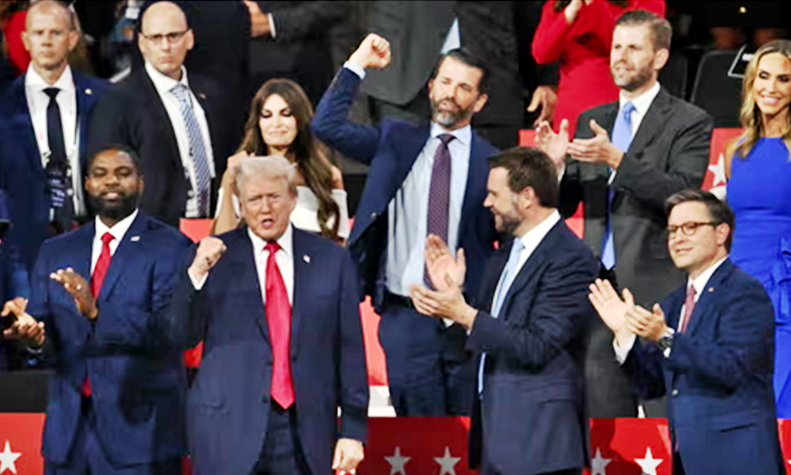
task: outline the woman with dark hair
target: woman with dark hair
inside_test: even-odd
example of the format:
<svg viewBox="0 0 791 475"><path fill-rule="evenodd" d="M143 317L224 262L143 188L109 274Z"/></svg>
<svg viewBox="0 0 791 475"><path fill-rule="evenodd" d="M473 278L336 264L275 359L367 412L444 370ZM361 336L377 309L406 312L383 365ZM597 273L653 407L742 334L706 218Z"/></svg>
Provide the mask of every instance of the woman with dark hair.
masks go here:
<svg viewBox="0 0 791 475"><path fill-rule="evenodd" d="M578 115L584 111L600 105L618 100L619 90L612 79L609 62L613 32L617 18L627 10L641 9L650 11L664 18L666 6L664 0L549 0L544 5L540 22L533 39L532 50L536 63L545 64L559 62L559 72L558 95L553 122L557 128L563 119L569 120L569 136L574 137Z"/></svg>
<svg viewBox="0 0 791 475"><path fill-rule="evenodd" d="M742 94L743 98L740 117L744 131L726 155L727 199L735 213L736 220L731 257L735 264L758 279L765 287L774 305L776 323L774 385L778 418L791 418L791 153L791 40L776 40L761 47L752 57L745 72Z"/></svg>
<svg viewBox="0 0 791 475"><path fill-rule="evenodd" d="M297 206L291 216L292 223L298 228L318 233L339 242L349 236L348 208L340 170L331 164L324 150L324 146L314 137L310 128L313 112L311 104L300 86L289 79L272 79L264 83L253 98L243 141L238 153L228 159L228 167L222 179L218 212L213 231L217 234L236 228L239 224L238 205L234 203L236 192L234 188L236 165L243 156L283 155L296 167L298 199Z"/></svg>

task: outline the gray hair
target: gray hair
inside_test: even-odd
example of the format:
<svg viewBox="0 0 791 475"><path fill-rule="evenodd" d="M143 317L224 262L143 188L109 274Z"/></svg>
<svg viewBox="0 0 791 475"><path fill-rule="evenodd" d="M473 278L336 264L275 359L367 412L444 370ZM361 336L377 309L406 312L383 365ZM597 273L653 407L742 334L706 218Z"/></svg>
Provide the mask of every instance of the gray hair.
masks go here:
<svg viewBox="0 0 791 475"><path fill-rule="evenodd" d="M253 156L242 158L236 167L235 180L236 189L241 193L243 182L254 178L277 179L282 179L286 181L289 191L293 196L297 195L295 180L296 171L294 167L285 157L277 155L271 155L267 156Z"/></svg>

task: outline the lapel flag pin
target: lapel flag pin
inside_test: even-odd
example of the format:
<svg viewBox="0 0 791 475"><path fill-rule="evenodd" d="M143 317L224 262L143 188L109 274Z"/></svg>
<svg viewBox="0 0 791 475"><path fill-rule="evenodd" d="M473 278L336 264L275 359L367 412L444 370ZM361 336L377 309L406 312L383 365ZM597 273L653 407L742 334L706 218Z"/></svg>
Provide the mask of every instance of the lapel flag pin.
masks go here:
<svg viewBox="0 0 791 475"><path fill-rule="evenodd" d="M714 291L714 287L709 287L708 290L709 292L713 292Z"/></svg>
<svg viewBox="0 0 791 475"><path fill-rule="evenodd" d="M92 95L92 90L89 88L85 90L85 94L90 95Z"/></svg>
<svg viewBox="0 0 791 475"><path fill-rule="evenodd" d="M206 99L206 95L203 93L199 93L199 97L204 100Z"/></svg>
<svg viewBox="0 0 791 475"><path fill-rule="evenodd" d="M304 254L303 259L306 263L310 263L310 257L311 256L305 255Z"/></svg>
<svg viewBox="0 0 791 475"><path fill-rule="evenodd" d="M140 241L140 237L138 236L134 236L129 239L131 240L129 241L136 242Z"/></svg>

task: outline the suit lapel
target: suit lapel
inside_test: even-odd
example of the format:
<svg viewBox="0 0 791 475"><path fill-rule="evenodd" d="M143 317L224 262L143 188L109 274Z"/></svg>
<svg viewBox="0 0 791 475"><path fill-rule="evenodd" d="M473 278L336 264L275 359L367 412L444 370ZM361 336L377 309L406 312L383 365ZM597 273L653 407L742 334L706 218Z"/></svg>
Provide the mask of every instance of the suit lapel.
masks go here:
<svg viewBox="0 0 791 475"><path fill-rule="evenodd" d="M234 278L242 296L250 296L250 305L245 308L245 313L249 314L255 321L265 341L270 343L268 324L265 307L262 298L264 294L260 284L256 263L256 259L252 243L248 235L248 228L243 226L222 238L229 250L227 256L222 259L228 259L227 278Z"/></svg>
<svg viewBox="0 0 791 475"><path fill-rule="evenodd" d="M25 79L26 75L23 74L16 79L13 84L14 94L13 101L14 107L13 116L11 120L15 130L14 136L18 138L21 144L30 144L29 147L23 147L32 168L32 169L44 176L44 169L42 163L42 158L38 148L38 144L32 122L27 101L25 87Z"/></svg>
<svg viewBox="0 0 791 475"><path fill-rule="evenodd" d="M308 249L304 241L304 237L300 231L293 229L293 252L294 266L293 299L290 342L290 353L292 357L296 355L301 345L298 344L301 325L304 319L302 313L302 302L311 297L307 282L309 281L311 269L310 259Z"/></svg>
<svg viewBox="0 0 791 475"><path fill-rule="evenodd" d="M733 268L733 264L727 259L714 273L706 284L705 288L699 296L687 327L686 333L693 334L700 324L702 317L710 306L710 302L715 298L715 294L720 287L724 280L731 272Z"/></svg>
<svg viewBox="0 0 791 475"><path fill-rule="evenodd" d="M93 90L89 88L87 82L83 76L77 72L73 72L76 94L79 141L79 154L82 170L86 165L86 157L85 153L88 140L88 132L90 125L88 111L92 110L92 108L97 99Z"/></svg>
<svg viewBox="0 0 791 475"><path fill-rule="evenodd" d="M157 90L144 68L136 74L135 80L138 85L138 89L142 91L145 98L145 102L141 110L150 112L153 116L151 117L141 117L141 121L150 122L153 124L165 124L161 126L163 131L167 137L167 147L171 148L168 155L172 158L180 176L184 176L183 166L176 136L167 111Z"/></svg>
<svg viewBox="0 0 791 475"><path fill-rule="evenodd" d="M649 145L658 134L666 128L664 126L667 120L667 116L671 111L668 94L664 89L660 89L660 91L651 104L642 120L638 129L629 147L629 152L632 154L641 152L647 145Z"/></svg>
<svg viewBox="0 0 791 475"><path fill-rule="evenodd" d="M147 226L146 218L139 212L137 216L123 237L111 259L108 269L100 290L99 299L106 300L108 299L120 276L124 273L124 269L129 259L134 259L138 249L145 237Z"/></svg>

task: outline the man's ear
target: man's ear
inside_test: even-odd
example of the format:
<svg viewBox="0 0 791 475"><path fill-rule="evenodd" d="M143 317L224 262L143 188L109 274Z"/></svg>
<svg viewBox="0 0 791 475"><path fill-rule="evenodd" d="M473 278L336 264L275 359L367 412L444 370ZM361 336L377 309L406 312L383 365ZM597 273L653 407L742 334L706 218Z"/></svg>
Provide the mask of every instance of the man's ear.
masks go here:
<svg viewBox="0 0 791 475"><path fill-rule="evenodd" d="M653 64L653 68L657 71L659 71L664 68L667 63L669 59L669 53L668 49L663 48L655 53Z"/></svg>

